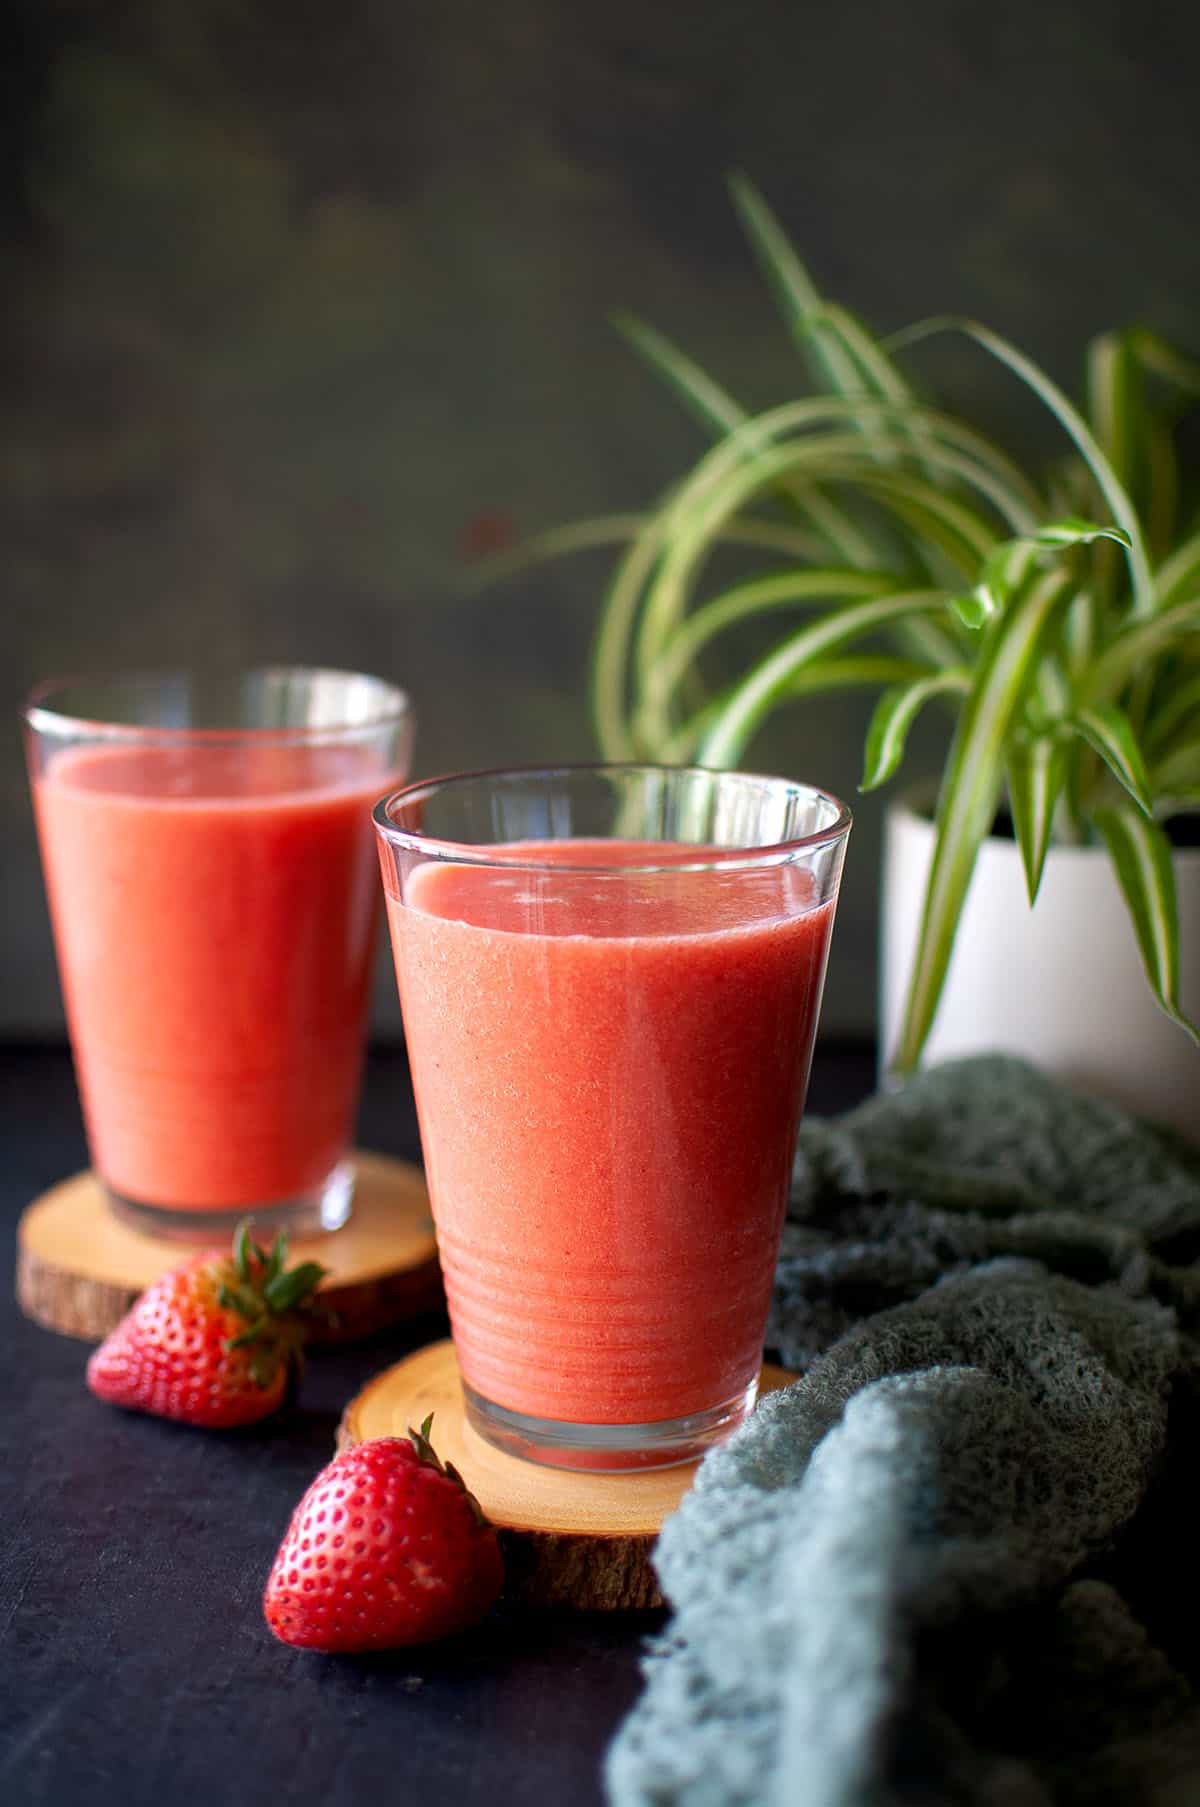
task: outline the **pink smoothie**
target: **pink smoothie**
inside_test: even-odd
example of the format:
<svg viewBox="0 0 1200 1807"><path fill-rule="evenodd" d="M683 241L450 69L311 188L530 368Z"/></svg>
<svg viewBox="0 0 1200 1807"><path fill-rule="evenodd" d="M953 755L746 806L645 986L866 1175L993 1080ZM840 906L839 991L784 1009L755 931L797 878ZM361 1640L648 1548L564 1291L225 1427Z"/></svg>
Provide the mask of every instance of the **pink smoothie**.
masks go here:
<svg viewBox="0 0 1200 1807"><path fill-rule="evenodd" d="M285 1199L321 1185L348 1147L359 1078L377 886L369 807L388 779L376 755L363 749L245 742L178 747L91 747L61 752L34 784L35 807L70 1029L94 1162L112 1188L136 1202L192 1209L223 1209Z"/></svg>
<svg viewBox="0 0 1200 1807"><path fill-rule="evenodd" d="M550 871L423 863L387 903L439 1243L459 1359L467 1382L490 1403L537 1417L594 1424L668 1421L738 1397L756 1376L832 924L832 905L813 905L810 875L794 866L615 877L554 867L588 856L589 843L559 841L507 850ZM606 841L594 845L596 860L671 863L704 851Z"/></svg>

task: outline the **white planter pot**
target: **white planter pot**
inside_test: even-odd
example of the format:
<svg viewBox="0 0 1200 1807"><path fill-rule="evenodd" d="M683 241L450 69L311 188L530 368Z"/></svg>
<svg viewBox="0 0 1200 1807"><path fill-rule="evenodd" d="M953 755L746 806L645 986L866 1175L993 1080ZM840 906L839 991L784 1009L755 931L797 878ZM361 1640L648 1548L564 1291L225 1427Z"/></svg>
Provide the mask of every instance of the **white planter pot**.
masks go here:
<svg viewBox="0 0 1200 1807"><path fill-rule="evenodd" d="M927 1063L992 1049L1020 1055L1060 1077L1200 1141L1200 1049L1156 1007L1149 992L1135 938L1110 861L1104 849L1057 847L1050 851L1035 908L1030 910L1019 850L1012 839L989 838L983 845L966 901L939 1009L922 1058ZM898 1039L933 845L931 819L910 805L896 804L889 810L885 838L881 962L882 1054L886 1063ZM1192 1021L1200 1020L1200 848L1175 853L1181 942L1181 1003Z"/></svg>

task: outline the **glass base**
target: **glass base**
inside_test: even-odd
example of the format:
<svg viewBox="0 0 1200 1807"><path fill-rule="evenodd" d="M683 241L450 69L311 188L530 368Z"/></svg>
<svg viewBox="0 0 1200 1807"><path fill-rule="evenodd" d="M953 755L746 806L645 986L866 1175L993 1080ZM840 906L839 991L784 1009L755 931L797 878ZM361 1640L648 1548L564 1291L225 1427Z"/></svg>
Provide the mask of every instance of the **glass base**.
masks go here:
<svg viewBox="0 0 1200 1807"><path fill-rule="evenodd" d="M235 1208L195 1209L155 1206L126 1197L104 1182L107 1200L118 1219L136 1229L159 1238L216 1245L228 1241L239 1224L250 1220L256 1241L268 1244L280 1230L292 1237L316 1235L342 1228L350 1217L354 1190L354 1170L351 1161L342 1161L319 1188L283 1200L246 1204Z"/></svg>
<svg viewBox="0 0 1200 1807"><path fill-rule="evenodd" d="M698 1459L710 1447L730 1435L750 1413L757 1399L758 1377L733 1398L707 1410L672 1420L629 1424L596 1424L550 1420L519 1413L486 1400L463 1381L463 1394L468 1422L482 1438L506 1452L545 1466L594 1472L638 1471L673 1466Z"/></svg>

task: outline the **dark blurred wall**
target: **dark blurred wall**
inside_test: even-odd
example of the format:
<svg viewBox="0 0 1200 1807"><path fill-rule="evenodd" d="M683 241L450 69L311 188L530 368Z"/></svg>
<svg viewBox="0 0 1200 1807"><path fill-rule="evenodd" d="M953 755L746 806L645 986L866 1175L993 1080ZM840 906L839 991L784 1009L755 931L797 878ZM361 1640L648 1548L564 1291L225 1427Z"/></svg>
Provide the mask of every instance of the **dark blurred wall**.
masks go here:
<svg viewBox="0 0 1200 1807"><path fill-rule="evenodd" d="M739 241L722 183L739 164L768 192L824 286L883 326L947 308L981 314L1074 382L1085 335L1138 315L1200 346L1200 11L1077 0L910 4L509 0L503 6L397 0L148 0L134 5L23 0L5 67L3 285L12 305L3 351L3 679L10 722L26 688L54 671L206 659L320 661L396 675L419 703L421 770L589 754L585 656L607 559L593 554L471 596L463 581L470 555L508 535L649 499L701 442L606 324L607 310L625 304L669 330L749 402L785 400L800 386L796 363ZM55 1033L61 1015L15 729L1 752L7 924L0 1029ZM827 1002L826 1030L861 1031L872 1023L878 817L875 799L861 807ZM854 794L864 711L841 702L795 710L766 736L754 759ZM938 366L951 401L984 412L1018 447L1043 430L1001 378L957 352ZM381 980L379 1024L395 1024L389 984Z"/></svg>

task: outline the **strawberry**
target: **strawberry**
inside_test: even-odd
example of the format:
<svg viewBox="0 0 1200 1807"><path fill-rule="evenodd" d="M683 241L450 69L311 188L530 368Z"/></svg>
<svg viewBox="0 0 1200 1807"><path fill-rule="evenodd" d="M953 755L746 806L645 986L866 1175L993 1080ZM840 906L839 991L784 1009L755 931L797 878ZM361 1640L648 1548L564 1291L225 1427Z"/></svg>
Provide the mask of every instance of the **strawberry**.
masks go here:
<svg viewBox="0 0 1200 1807"><path fill-rule="evenodd" d="M496 1534L453 1466L440 1461L428 1440L432 1417L405 1438L374 1438L338 1455L315 1479L296 1508L267 1581L263 1605L267 1623L278 1638L289 1645L327 1652L346 1652L399 1647L433 1641L475 1624L495 1601L503 1582L503 1565Z"/></svg>
<svg viewBox="0 0 1200 1807"><path fill-rule="evenodd" d="M87 1382L92 1392L107 1402L211 1429L224 1429L255 1422L278 1410L296 1369L309 1315L306 1303L326 1270L309 1261L287 1271L287 1240L281 1233L269 1253L252 1241L247 1225L235 1234L232 1258L218 1251L203 1252L164 1275L148 1289L88 1361Z"/></svg>

